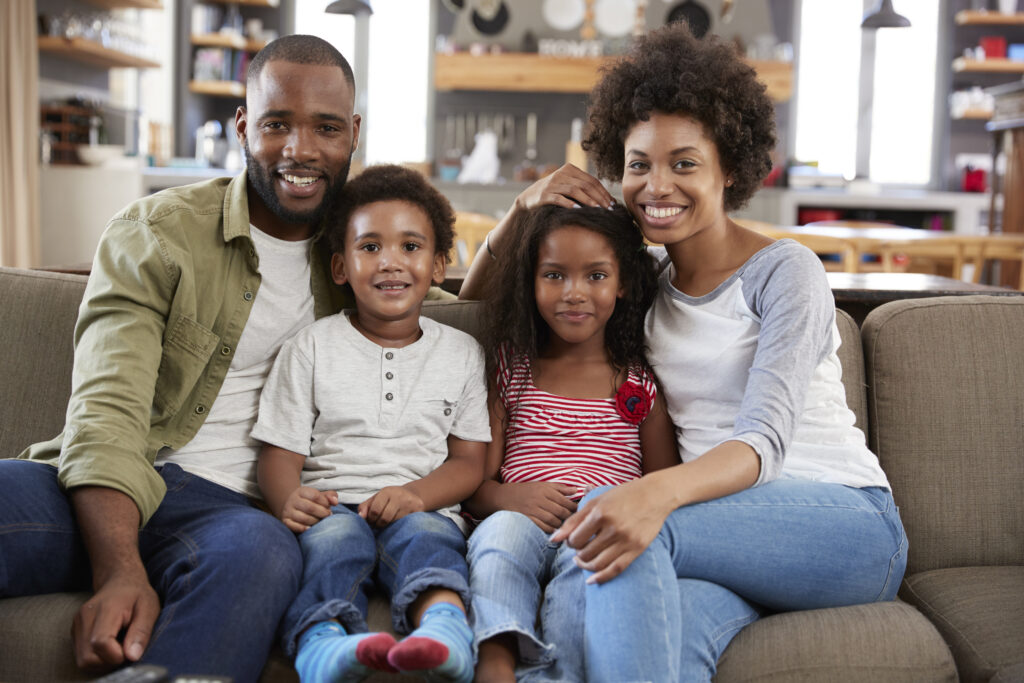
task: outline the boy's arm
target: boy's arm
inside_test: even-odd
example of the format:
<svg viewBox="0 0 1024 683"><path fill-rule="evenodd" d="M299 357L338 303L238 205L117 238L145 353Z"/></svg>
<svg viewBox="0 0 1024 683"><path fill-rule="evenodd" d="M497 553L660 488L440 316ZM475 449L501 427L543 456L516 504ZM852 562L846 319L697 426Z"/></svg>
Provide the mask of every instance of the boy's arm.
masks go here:
<svg viewBox="0 0 1024 683"><path fill-rule="evenodd" d="M442 465L421 479L399 486L386 487L360 505L358 511L369 523L379 526L384 526L413 512L438 510L458 503L470 495L479 485L483 477L486 443L464 440L450 435L447 440L449 455Z"/></svg>
<svg viewBox="0 0 1024 683"><path fill-rule="evenodd" d="M642 470L645 474L676 465L680 463L680 459L675 434L675 427L668 413L663 395L659 392L656 396L649 415L640 426L639 431L642 455Z"/></svg>
<svg viewBox="0 0 1024 683"><path fill-rule="evenodd" d="M301 486L301 473L306 456L269 444L264 443L258 459L257 472L258 483L262 494L271 512L295 533L301 533L321 519L331 514L329 506L337 504L337 494L333 492L324 492L308 487Z"/></svg>
<svg viewBox="0 0 1024 683"><path fill-rule="evenodd" d="M473 494L464 503L462 508L476 519L482 519L502 508L498 506L496 499L497 490L502 486L499 480L499 471L505 455L505 412L492 381L488 398L488 408L492 441L487 445L484 466L483 481Z"/></svg>

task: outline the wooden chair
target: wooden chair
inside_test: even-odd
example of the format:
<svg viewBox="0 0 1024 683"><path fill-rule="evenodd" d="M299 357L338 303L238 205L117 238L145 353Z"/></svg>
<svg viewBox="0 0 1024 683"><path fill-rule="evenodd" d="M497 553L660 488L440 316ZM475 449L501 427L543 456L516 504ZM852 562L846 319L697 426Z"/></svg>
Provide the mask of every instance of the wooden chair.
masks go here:
<svg viewBox="0 0 1024 683"><path fill-rule="evenodd" d="M488 215L474 212L457 211L454 229L455 235L452 257L452 263L457 266L468 268L483 243L485 236L498 224L498 219Z"/></svg>
<svg viewBox="0 0 1024 683"><path fill-rule="evenodd" d="M743 227L753 230L773 239L789 238L802 244L820 256L838 256L840 261L823 261L826 270L841 270L845 272L857 272L857 253L853 244L842 238L791 232L782 227L767 222L749 219L742 219L732 218L734 222Z"/></svg>
<svg viewBox="0 0 1024 683"><path fill-rule="evenodd" d="M962 280L962 269L964 261L963 250L960 244L952 235L937 237L929 234L928 239L898 238L872 239L867 237L854 240L857 253L858 271L878 269L879 265L864 263L862 256L870 254L878 255L882 272L919 272L935 274L940 267L949 266L953 278ZM894 230L911 230L902 226L872 221L848 220L831 220L807 223L806 227L844 228L862 230L868 235L875 229L884 229L888 235ZM901 265L897 262L905 260L905 264Z"/></svg>
<svg viewBox="0 0 1024 683"><path fill-rule="evenodd" d="M972 281L979 284L985 263L989 260L1015 261L1020 264L1020 278L1016 287L1024 292L1024 234L1007 233L992 235L963 235L955 237L961 245L964 260L970 262L973 266Z"/></svg>

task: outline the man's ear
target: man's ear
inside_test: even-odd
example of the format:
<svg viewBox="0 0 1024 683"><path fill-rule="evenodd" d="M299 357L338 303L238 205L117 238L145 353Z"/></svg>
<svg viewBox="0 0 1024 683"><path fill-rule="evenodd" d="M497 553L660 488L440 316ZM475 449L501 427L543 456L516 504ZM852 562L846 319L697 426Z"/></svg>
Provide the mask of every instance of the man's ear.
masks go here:
<svg viewBox="0 0 1024 683"><path fill-rule="evenodd" d="M237 107L235 118L235 127L236 137L240 146L244 149L245 147L247 135L247 111L245 105Z"/></svg>
<svg viewBox="0 0 1024 683"><path fill-rule="evenodd" d="M446 254L438 252L434 256L432 275L432 282L438 286L442 285L445 279L447 262Z"/></svg>
<svg viewBox="0 0 1024 683"><path fill-rule="evenodd" d="M347 277L345 269L344 254L339 252L334 252L331 257L331 273L333 281L339 285L345 284L347 281Z"/></svg>
<svg viewBox="0 0 1024 683"><path fill-rule="evenodd" d="M353 114L352 135L352 145L350 154L354 153L358 146L360 136L361 122L361 115L357 114Z"/></svg>

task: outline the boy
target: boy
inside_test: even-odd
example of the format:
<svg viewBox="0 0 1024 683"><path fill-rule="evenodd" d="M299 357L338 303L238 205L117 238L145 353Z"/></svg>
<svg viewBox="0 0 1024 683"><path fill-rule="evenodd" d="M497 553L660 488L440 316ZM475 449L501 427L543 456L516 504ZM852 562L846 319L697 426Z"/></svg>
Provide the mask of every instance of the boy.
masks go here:
<svg viewBox="0 0 1024 683"><path fill-rule="evenodd" d="M429 285L442 282L453 237L454 214L448 202L416 172L394 166L370 167L346 186L331 232L333 279L352 288L357 308L313 323L284 345L264 389L253 437L264 442L258 465L259 487L272 512L298 535L304 561L301 589L283 620L284 643L303 681L358 681L376 670L416 672L435 680L470 681L473 674L472 634L464 618L469 592L465 559L465 526L459 516L459 504L482 482L485 445L490 439L482 349L469 335L419 316ZM375 577L390 596L395 631L412 634L398 643L387 633L366 634L367 593Z"/></svg>

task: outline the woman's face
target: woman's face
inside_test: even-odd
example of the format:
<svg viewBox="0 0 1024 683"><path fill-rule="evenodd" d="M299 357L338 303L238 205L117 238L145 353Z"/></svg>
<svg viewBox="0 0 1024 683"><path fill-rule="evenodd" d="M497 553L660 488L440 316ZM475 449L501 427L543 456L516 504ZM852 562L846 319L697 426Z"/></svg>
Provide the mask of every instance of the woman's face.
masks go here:
<svg viewBox="0 0 1024 683"><path fill-rule="evenodd" d="M678 243L720 222L724 217L724 192L727 180L722 170L716 145L698 121L682 115L653 112L648 121L638 121L628 132L624 142L625 156L622 190L627 207L639 223L645 238L654 243L667 244Z"/></svg>

